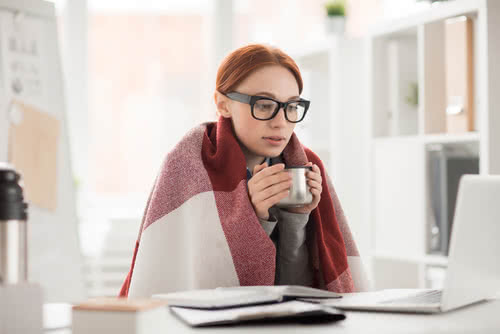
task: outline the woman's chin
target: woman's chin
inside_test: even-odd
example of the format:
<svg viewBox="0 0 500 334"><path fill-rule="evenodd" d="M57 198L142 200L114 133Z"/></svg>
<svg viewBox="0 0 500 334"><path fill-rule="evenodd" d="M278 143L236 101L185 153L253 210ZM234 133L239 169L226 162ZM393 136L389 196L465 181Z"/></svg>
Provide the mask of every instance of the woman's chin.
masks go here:
<svg viewBox="0 0 500 334"><path fill-rule="evenodd" d="M285 144L280 146L265 147L259 146L261 147L256 147L255 149L251 148L247 150L251 155L268 158L266 157L268 157L272 158L280 156L286 146Z"/></svg>
<svg viewBox="0 0 500 334"><path fill-rule="evenodd" d="M284 147L274 147L276 148L268 149L267 149L260 154L259 155L272 158L279 156L280 156L283 151Z"/></svg>

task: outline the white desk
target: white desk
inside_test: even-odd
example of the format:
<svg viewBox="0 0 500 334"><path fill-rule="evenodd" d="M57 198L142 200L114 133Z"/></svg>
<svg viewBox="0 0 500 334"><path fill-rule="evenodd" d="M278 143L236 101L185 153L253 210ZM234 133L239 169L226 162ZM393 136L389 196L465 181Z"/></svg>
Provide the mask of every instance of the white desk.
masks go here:
<svg viewBox="0 0 500 334"><path fill-rule="evenodd" d="M347 319L336 323L312 325L291 324L283 325L243 325L231 327L191 328L186 325L169 313L168 318L170 333L178 334L189 333L239 333L281 333L285 334L307 332L307 334L324 333L351 333L355 334L368 333L398 333L430 333L434 334L451 333L467 333L500 334L500 298L470 306L443 314L427 315L384 313L362 312L346 312ZM46 334L71 334L70 329L46 331Z"/></svg>

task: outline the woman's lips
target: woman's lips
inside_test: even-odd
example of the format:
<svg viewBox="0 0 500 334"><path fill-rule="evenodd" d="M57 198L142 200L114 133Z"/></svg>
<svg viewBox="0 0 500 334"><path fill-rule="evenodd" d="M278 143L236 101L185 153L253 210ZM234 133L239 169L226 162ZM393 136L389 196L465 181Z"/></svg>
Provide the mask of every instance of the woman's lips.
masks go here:
<svg viewBox="0 0 500 334"><path fill-rule="evenodd" d="M274 146L279 146L283 144L285 140L285 138L284 137L274 136L270 136L268 137L263 137L264 140L270 144Z"/></svg>

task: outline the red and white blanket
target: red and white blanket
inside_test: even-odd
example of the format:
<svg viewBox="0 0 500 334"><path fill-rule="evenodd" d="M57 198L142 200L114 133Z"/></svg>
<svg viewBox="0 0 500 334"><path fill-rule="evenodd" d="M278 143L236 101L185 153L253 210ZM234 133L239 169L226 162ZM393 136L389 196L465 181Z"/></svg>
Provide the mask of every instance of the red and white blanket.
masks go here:
<svg viewBox="0 0 500 334"><path fill-rule="evenodd" d="M137 241L130 271L120 291L120 296L149 297L153 294L184 290L213 288L222 286L273 285L275 277L275 264L276 250L272 241L261 226L248 196L245 158L234 135L230 119L220 118L218 122L202 124L189 132L166 157L149 198ZM323 189L318 207L311 212L308 224L313 230L307 240L316 287L338 292L349 292L366 290L368 282L358 252L332 184L320 159L310 150L301 145L294 133L283 153L283 159L286 165L305 165L309 160L320 167L323 180Z"/></svg>

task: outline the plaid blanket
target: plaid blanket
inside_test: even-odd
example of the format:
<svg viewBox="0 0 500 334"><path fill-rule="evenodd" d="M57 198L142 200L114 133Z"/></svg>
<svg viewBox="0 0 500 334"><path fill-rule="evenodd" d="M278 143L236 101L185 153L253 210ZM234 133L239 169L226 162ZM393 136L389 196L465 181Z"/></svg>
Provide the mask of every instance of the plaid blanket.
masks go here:
<svg viewBox="0 0 500 334"><path fill-rule="evenodd" d="M230 119L220 118L218 122L205 123L191 130L166 157L149 197L136 244L131 267L120 292L120 296L149 297L153 294L194 289L207 289L221 286L274 285L276 248L261 226L250 201L247 189L246 161L233 132ZM312 269L316 287L338 292L352 292L366 289L366 279L360 258L335 191L319 157L299 142L297 136L293 134L283 153L283 159L286 165L305 165L309 160L320 167L323 180L323 189L318 207L310 213L307 239Z"/></svg>

